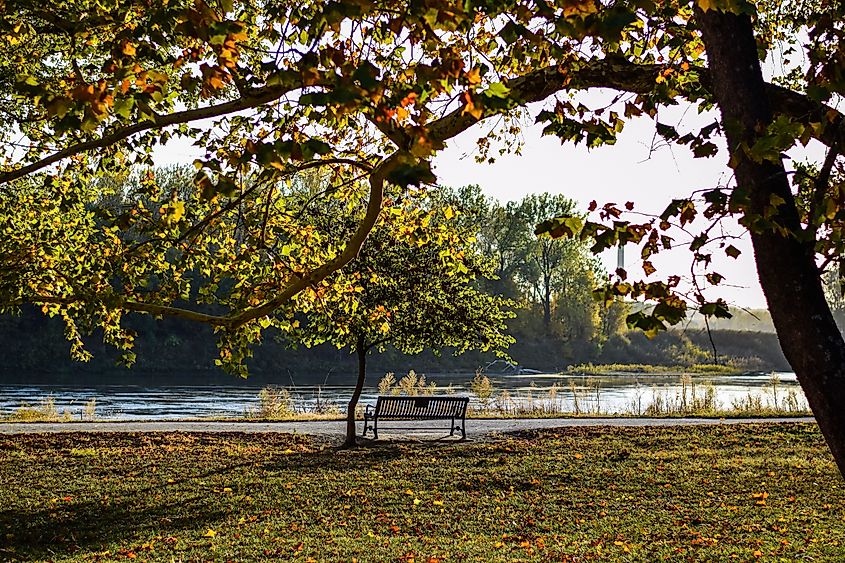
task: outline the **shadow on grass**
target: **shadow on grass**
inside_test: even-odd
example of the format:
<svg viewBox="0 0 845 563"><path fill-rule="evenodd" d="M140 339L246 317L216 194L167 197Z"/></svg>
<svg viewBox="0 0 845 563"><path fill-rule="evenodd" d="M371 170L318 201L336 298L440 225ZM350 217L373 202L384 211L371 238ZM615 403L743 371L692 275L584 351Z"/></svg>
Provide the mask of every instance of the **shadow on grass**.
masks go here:
<svg viewBox="0 0 845 563"><path fill-rule="evenodd" d="M189 499L183 498L146 507L142 509L130 500L121 501L105 505L95 502L73 503L72 508L48 507L31 510L5 510L0 513L0 526L3 536L0 540L0 560L48 560L73 554L79 551L100 551L110 544L125 541L128 550L145 536L169 536L179 531L209 526L224 519L228 514L220 510L210 510L200 496ZM185 515L185 505L197 507Z"/></svg>
<svg viewBox="0 0 845 563"><path fill-rule="evenodd" d="M217 491L227 482L239 492L271 485L281 477L285 479L328 472L358 474L409 457L428 456L437 451L452 457L462 457L469 442L413 439L371 441L349 450L323 443L318 445L300 437L229 434L201 435L157 434L70 434L0 437L0 451L9 453L0 466L0 484L11 489L14 508L0 509L0 560L20 561L61 559L78 553L89 557L98 552L120 548L130 552L155 537L159 543L174 535L202 541L204 531L232 524L233 513L242 508L222 501ZM255 448L253 454L238 450L227 460L225 448ZM306 448L312 451L291 451L291 447ZM14 455L29 455L15 462ZM175 443L180 449L170 452Z"/></svg>

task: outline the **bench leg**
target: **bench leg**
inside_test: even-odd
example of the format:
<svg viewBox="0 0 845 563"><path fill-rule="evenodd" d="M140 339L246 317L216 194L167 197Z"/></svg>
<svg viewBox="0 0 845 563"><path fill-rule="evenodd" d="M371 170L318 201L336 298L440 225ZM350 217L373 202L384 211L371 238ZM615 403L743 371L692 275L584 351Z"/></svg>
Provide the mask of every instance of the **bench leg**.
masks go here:
<svg viewBox="0 0 845 563"><path fill-rule="evenodd" d="M465 418L461 418L461 433L462 435L461 440L466 440L465 420Z"/></svg>
<svg viewBox="0 0 845 563"><path fill-rule="evenodd" d="M377 428L378 420L377 417L374 421L374 424L372 428L373 432L373 439L376 440L378 439L378 432Z"/></svg>
<svg viewBox="0 0 845 563"><path fill-rule="evenodd" d="M452 417L450 431L450 436L454 436L454 432L456 428L455 421L454 417L453 419Z"/></svg>

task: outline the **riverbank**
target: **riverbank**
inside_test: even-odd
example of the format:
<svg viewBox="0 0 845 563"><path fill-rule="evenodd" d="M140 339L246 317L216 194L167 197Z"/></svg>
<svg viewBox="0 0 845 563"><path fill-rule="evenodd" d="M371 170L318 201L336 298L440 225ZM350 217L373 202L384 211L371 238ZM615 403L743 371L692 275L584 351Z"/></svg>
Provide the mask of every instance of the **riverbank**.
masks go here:
<svg viewBox="0 0 845 563"><path fill-rule="evenodd" d="M845 539L845 486L815 424L755 424L632 428L575 428L523 432L480 443L385 443L352 451L338 451L306 436L285 434L193 433L113 434L91 433L0 436L0 560L107 561L130 559L157 561L361 560L366 561L615 561L840 560Z"/></svg>
<svg viewBox="0 0 845 563"><path fill-rule="evenodd" d="M145 421L79 422L50 423L46 422L0 423L0 434L83 433L150 433L173 432L198 433L286 433L300 435L342 437L345 433L345 420L300 420L295 421ZM814 419L810 417L732 418L700 418L678 417L650 418L642 417L573 417L569 418L527 418L523 419L503 418L468 419L466 426L468 439L483 438L491 434L559 428L596 427L650 427L713 426L770 423L813 423ZM400 423L399 429L393 431L381 430L380 434L385 438L399 436L406 437L410 434L421 437L435 437L447 434L447 431L428 430L423 433L419 432L419 426L429 427L435 424L429 421L421 423L410 422ZM361 430L362 421L357 423Z"/></svg>
<svg viewBox="0 0 845 563"><path fill-rule="evenodd" d="M655 375L670 376L692 375L698 377L734 375L740 375L749 371L745 367L727 364L705 364L677 365L642 364L619 363L613 364L596 364L588 363L569 366L563 373L573 375L581 374L586 375L633 376Z"/></svg>

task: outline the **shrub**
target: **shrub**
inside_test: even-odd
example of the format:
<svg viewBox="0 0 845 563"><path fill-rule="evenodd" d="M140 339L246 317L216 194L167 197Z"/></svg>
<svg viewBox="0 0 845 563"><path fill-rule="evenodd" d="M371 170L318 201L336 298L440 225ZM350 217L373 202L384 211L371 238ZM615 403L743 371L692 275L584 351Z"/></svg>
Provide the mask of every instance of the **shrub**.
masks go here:
<svg viewBox="0 0 845 563"><path fill-rule="evenodd" d="M259 393L259 405L257 410L254 414L256 418L268 420L279 420L292 417L294 414L293 402L289 391L283 388L265 387Z"/></svg>

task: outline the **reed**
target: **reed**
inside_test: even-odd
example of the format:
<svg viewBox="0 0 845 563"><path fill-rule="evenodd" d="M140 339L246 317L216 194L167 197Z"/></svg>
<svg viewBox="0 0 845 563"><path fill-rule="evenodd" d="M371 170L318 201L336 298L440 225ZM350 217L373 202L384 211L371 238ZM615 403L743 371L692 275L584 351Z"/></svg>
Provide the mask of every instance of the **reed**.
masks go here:
<svg viewBox="0 0 845 563"><path fill-rule="evenodd" d="M738 416L791 416L811 414L808 406L796 388L783 389L778 378L774 375L764 390L731 401L731 405L724 405L717 399L715 386L710 381L702 380L686 375L682 376L678 388L651 386L650 398L645 390L638 385L635 397L631 399L626 408L612 412L605 409L602 403L603 391L599 379L587 378L581 385L572 380L565 388L556 383L544 391L532 386L522 391L498 390L490 379L477 373L473 380L467 383L467 387L474 396L470 409L470 415L491 417L616 416L676 417L685 416L717 417Z"/></svg>
<svg viewBox="0 0 845 563"><path fill-rule="evenodd" d="M1 418L8 422L68 422L74 419L71 413L67 408L60 412L55 403L55 399L51 396L47 396L34 405L23 403L10 414Z"/></svg>
<svg viewBox="0 0 845 563"><path fill-rule="evenodd" d="M432 395L440 390L435 382L427 380L425 374L418 374L413 370L409 370L408 374L396 381L394 372L388 372L379 382L377 387L379 395L405 395L409 396L420 395ZM451 385L444 392L455 392Z"/></svg>
<svg viewBox="0 0 845 563"><path fill-rule="evenodd" d="M293 400L290 392L286 388L266 387L259 391L259 404L247 417L265 420L282 420L292 418L296 412L293 405Z"/></svg>

